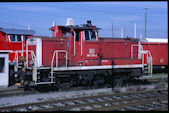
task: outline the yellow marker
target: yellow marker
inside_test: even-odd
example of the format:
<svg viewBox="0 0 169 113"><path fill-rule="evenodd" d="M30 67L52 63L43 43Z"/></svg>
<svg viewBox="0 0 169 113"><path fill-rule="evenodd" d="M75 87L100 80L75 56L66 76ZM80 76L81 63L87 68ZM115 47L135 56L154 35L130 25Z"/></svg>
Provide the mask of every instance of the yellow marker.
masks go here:
<svg viewBox="0 0 169 113"><path fill-rule="evenodd" d="M19 83L14 84L18 86L21 84Z"/></svg>

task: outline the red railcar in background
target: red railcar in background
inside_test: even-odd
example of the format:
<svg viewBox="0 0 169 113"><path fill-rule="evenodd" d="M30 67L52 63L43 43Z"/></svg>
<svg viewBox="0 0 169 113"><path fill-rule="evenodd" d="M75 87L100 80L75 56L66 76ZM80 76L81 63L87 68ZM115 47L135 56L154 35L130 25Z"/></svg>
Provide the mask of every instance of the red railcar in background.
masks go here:
<svg viewBox="0 0 169 113"><path fill-rule="evenodd" d="M14 52L10 52L9 55L9 61L12 62L13 62L13 61L15 57L15 53L16 49L18 52L18 50L22 51L26 50L26 40L32 37L35 33L35 31L31 30L15 29L9 29L1 28L0 31L0 50L9 50ZM20 57L21 54L25 56L23 57L26 57L26 54L23 52L19 52L21 53L18 53Z"/></svg>
<svg viewBox="0 0 169 113"><path fill-rule="evenodd" d="M144 50L149 50L151 52L152 58L153 72L159 72L168 71L168 40L166 39L159 39L155 38L157 39L153 38L155 39L151 38L146 38L145 41L142 41L141 44L142 45Z"/></svg>

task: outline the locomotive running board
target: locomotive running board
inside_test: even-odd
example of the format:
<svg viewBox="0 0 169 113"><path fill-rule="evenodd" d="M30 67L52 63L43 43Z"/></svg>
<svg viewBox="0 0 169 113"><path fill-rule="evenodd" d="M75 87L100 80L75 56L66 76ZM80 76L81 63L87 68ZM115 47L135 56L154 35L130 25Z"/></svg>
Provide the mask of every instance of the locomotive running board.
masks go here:
<svg viewBox="0 0 169 113"><path fill-rule="evenodd" d="M48 67L37 67L37 69L41 69L44 70L42 69L47 70L45 69L49 70L52 69L51 72L51 76L53 72L59 72L63 71L61 72L66 71L77 71L92 70L97 70L101 69L99 70L106 69L112 69L116 68L116 69L120 68L118 69L123 68L127 68L125 69L130 68L142 68L145 66L141 64L137 64L133 65L114 65L100 66L79 66L65 67L52 67L54 68ZM52 80L49 82L36 82L35 80L35 84L45 84L54 83L54 81Z"/></svg>
<svg viewBox="0 0 169 113"><path fill-rule="evenodd" d="M137 64L139 65L135 64L137 65L115 65L101 66L79 66L65 67L55 67L54 66L53 71L62 71L77 70L91 70L106 69L121 68L143 68L143 65Z"/></svg>

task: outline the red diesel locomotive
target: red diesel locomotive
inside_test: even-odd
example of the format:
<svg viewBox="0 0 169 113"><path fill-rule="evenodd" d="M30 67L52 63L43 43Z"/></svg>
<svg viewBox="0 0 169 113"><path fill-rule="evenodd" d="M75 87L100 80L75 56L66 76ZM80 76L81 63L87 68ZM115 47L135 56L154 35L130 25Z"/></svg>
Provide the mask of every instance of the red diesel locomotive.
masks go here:
<svg viewBox="0 0 169 113"><path fill-rule="evenodd" d="M166 66L168 65L168 56L167 52L168 47L168 43L164 44L160 44L156 47L165 48L164 56L158 57L152 56L151 51L155 55L153 43L151 44L141 42L137 39L125 38L99 38L98 33L99 28L91 24L91 21L87 21L87 23L82 26L75 26L71 25L67 26L54 26L49 29L53 31L53 38L45 38L33 37L27 40L27 50L33 51L35 53L36 59L34 59L27 52L27 69L31 69L31 66L29 62L33 61L32 76L32 80L35 81L35 84L52 84L59 88L64 87L76 86L83 85L92 86L92 85L96 86L105 84L112 84L112 85L123 82L125 80L137 78L144 76L151 75L153 70L153 60L155 65L159 65L156 59L163 59L163 65ZM156 60L152 59L155 58Z"/></svg>

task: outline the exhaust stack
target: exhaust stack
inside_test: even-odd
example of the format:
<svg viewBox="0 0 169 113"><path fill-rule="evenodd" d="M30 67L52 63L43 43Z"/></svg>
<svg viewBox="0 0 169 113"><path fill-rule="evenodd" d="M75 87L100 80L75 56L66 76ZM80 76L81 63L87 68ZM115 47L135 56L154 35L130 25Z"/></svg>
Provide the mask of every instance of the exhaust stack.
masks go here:
<svg viewBox="0 0 169 113"><path fill-rule="evenodd" d="M74 25L74 21L73 18L67 18L67 22L66 26L73 26Z"/></svg>

